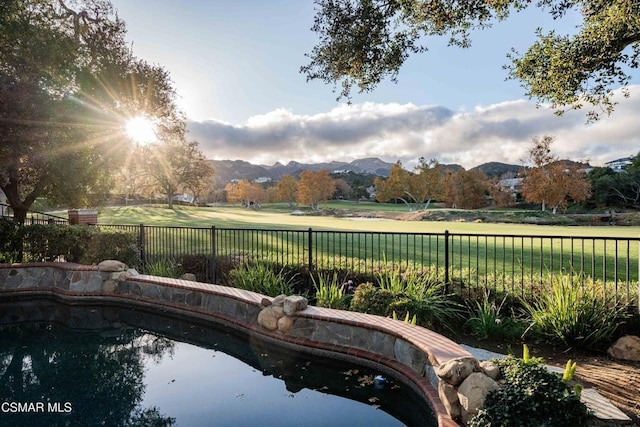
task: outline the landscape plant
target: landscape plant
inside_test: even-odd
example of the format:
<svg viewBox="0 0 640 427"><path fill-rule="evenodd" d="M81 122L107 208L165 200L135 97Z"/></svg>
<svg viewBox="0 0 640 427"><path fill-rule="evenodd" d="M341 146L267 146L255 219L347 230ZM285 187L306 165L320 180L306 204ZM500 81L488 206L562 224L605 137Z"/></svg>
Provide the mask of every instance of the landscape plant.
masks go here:
<svg viewBox="0 0 640 427"><path fill-rule="evenodd" d="M475 308L469 307L469 319L464 323L474 336L480 339L513 339L521 336L525 329L525 324L519 319L515 317L513 313L509 314L504 312L504 305L507 299L506 295L498 305L491 297L489 292L485 292L482 300L475 303Z"/></svg>
<svg viewBox="0 0 640 427"><path fill-rule="evenodd" d="M19 254L21 253L22 239L19 227L11 219L0 217L0 235L3 236L0 240L0 263L9 263L18 262Z"/></svg>
<svg viewBox="0 0 640 427"><path fill-rule="evenodd" d="M387 276L379 275L380 285L377 286L371 283L360 284L356 289L350 304L350 310L390 317L395 313L409 313L416 316L417 324L429 328L451 328L451 320L460 319L462 312L461 308L452 295L445 293L444 284L431 282L429 278L419 278L409 274L403 276L400 272L394 271Z"/></svg>
<svg viewBox="0 0 640 427"><path fill-rule="evenodd" d="M548 282L537 295L533 296L531 301L523 299L523 306L526 314L530 320L530 325L525 333L534 335L553 342L560 342L566 345L579 348L597 349L610 344L613 340L622 321L629 316L626 306L616 304L615 295L608 295L597 282L589 281L586 285L573 275L566 274L549 276Z"/></svg>
<svg viewBox="0 0 640 427"><path fill-rule="evenodd" d="M182 269L180 264L176 260L172 259L161 259L145 264L144 269L144 273L152 276L174 278L178 278L182 273Z"/></svg>
<svg viewBox="0 0 640 427"><path fill-rule="evenodd" d="M90 265L97 264L105 260L117 260L122 262L135 269L141 265L141 252L137 242L137 234L129 231L97 228L97 232L92 234L89 242L85 250L80 259L81 263Z"/></svg>
<svg viewBox="0 0 640 427"><path fill-rule="evenodd" d="M295 292L292 280L287 278L283 269L275 272L271 266L264 262L246 260L239 267L230 271L228 277L228 282L230 286L255 292L265 295L273 297L283 294L292 296Z"/></svg>
<svg viewBox="0 0 640 427"><path fill-rule="evenodd" d="M327 275L319 275L316 277L312 276L315 291L316 305L320 307L323 307L339 309L347 309L349 306L349 294L347 294L348 286L347 282L340 281L336 272L331 277L327 277Z"/></svg>
<svg viewBox="0 0 640 427"><path fill-rule="evenodd" d="M569 362L562 378L557 374L550 372L543 363L542 359L529 357L526 346L522 359L509 355L500 360L493 360L498 364L504 383L500 389L490 392L487 396L483 406L475 417L468 423L468 427L487 427L491 426L512 427L559 427L587 425L589 417L588 409L580 400L580 389L571 387L569 382L575 371L575 365Z"/></svg>

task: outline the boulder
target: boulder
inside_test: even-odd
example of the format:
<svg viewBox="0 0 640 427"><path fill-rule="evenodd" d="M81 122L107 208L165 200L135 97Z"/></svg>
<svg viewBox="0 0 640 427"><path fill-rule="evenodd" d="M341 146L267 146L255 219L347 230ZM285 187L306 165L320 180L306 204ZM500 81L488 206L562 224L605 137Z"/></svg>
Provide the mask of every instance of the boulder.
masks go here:
<svg viewBox="0 0 640 427"><path fill-rule="evenodd" d="M290 296L285 298L283 306L284 308L284 312L286 315L290 315L298 311L301 311L307 308L308 304L307 299L301 296L293 295L295 296Z"/></svg>
<svg viewBox="0 0 640 427"><path fill-rule="evenodd" d="M103 282L102 287L102 291L105 293L117 293L118 287L117 283L113 280L107 280Z"/></svg>
<svg viewBox="0 0 640 427"><path fill-rule="evenodd" d="M457 391L455 387L442 381L438 381L438 390L439 396L447 412L452 419L458 419L461 415L461 409L458 396Z"/></svg>
<svg viewBox="0 0 640 427"><path fill-rule="evenodd" d="M473 357L461 357L459 358L455 358L450 360L436 368L435 373L436 371L437 376L449 384L456 386L459 384L473 372L479 371L480 369L478 360Z"/></svg>
<svg viewBox="0 0 640 427"><path fill-rule="evenodd" d="M489 360L485 361L481 361L483 362L479 363L483 373L492 379L496 381L498 381L500 377L500 371L499 366L495 363Z"/></svg>
<svg viewBox="0 0 640 427"><path fill-rule="evenodd" d="M282 307L286 298L286 295L282 294L281 294L277 296L272 300L272 305Z"/></svg>
<svg viewBox="0 0 640 427"><path fill-rule="evenodd" d="M462 419L465 424L473 417L484 404L485 399L489 392L500 389L498 383L481 372L473 372L458 386L458 398L460 402Z"/></svg>
<svg viewBox="0 0 640 427"><path fill-rule="evenodd" d="M607 353L612 357L618 359L630 361L640 361L640 337L636 336L628 335L620 338L608 349Z"/></svg>
<svg viewBox="0 0 640 427"><path fill-rule="evenodd" d="M128 269L127 265L119 261L115 260L104 260L98 264L98 270L102 272L122 272Z"/></svg>
<svg viewBox="0 0 640 427"><path fill-rule="evenodd" d="M278 320L284 316L284 312L282 308L277 306L272 305L261 310L259 314L257 320L259 325L269 330L274 331L278 329Z"/></svg>
<svg viewBox="0 0 640 427"><path fill-rule="evenodd" d="M283 333L287 333L290 332L293 327L294 322L292 318L286 315L277 320L277 330Z"/></svg>

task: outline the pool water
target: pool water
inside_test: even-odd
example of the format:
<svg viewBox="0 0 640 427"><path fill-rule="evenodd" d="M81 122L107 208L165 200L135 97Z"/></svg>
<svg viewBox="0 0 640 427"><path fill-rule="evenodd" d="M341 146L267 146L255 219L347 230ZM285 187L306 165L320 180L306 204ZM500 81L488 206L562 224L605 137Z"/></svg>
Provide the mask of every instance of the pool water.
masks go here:
<svg viewBox="0 0 640 427"><path fill-rule="evenodd" d="M318 358L306 353L294 352L220 325L204 324L155 313L116 307L90 306L70 306L50 301L15 301L11 304L1 303L0 342L0 425L32 426L357 426L436 425L427 404L402 382L374 370L346 362Z"/></svg>

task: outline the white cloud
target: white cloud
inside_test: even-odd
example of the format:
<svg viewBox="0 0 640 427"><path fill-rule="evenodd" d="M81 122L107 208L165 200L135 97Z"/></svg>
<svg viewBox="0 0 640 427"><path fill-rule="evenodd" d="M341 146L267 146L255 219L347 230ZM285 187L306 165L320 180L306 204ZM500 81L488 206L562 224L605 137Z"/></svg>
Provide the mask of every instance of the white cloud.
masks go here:
<svg viewBox="0 0 640 427"><path fill-rule="evenodd" d="M557 139L552 149L557 156L577 160L588 160L597 166L615 158L636 154L640 146L640 86L633 86L631 99L622 99L611 117L605 117L593 124L586 125L584 111L569 112L559 117L546 107L536 108L534 103L521 100L478 106L469 111L452 111L442 106L391 103L387 104L368 103L337 106L330 111L313 115L298 115L288 109L280 108L264 114L252 117L244 125L235 125L215 120L189 122L190 138L197 140L206 156L213 159L239 159L262 164L293 161L303 162L348 161L365 157L378 157L391 163L401 159L405 165L415 164L420 157L434 158L443 163L457 163L467 168L491 161L519 164L525 157L533 137L552 135Z"/></svg>

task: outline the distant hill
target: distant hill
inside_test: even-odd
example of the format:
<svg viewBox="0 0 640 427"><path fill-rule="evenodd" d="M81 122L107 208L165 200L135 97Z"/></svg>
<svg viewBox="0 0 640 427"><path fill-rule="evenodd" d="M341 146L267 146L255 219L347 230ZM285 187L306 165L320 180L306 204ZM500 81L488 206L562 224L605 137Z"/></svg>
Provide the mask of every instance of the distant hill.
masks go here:
<svg viewBox="0 0 640 427"><path fill-rule="evenodd" d="M331 172L337 171L346 172L348 171L360 174L372 174L385 177L389 175L389 171L394 164L383 161L377 158L366 158L364 159L358 159L351 162L342 162L334 161L326 163L320 163L308 164L292 161L284 165L280 163L276 163L272 166L262 165L256 165L240 160L209 160L210 164L215 168L216 172L215 179L217 183L222 185L235 179L243 179L254 180L261 177L271 178L272 180L277 181L284 175L292 175L297 177L305 170L310 170L317 171L325 169Z"/></svg>
<svg viewBox="0 0 640 427"><path fill-rule="evenodd" d="M254 180L265 177L277 182L283 175L292 175L299 179L299 174L305 170L318 171L326 168L330 173L345 173L350 172L358 174L388 177L390 169L396 163L390 163L373 157L371 158L357 159L350 162L342 162L336 161L321 163L302 163L291 161L284 165L278 162L272 165L257 165L241 160L212 160L208 161L216 169L215 181L220 187L231 181L244 179ZM517 174L521 166L495 162L489 162L474 168L482 171L489 177L499 177L507 173ZM446 169L455 172L464 168L457 164L442 164Z"/></svg>
<svg viewBox="0 0 640 427"><path fill-rule="evenodd" d="M487 177L492 178L500 178L508 174L512 175L514 177L518 175L518 173L522 167L520 165L516 165L497 162L488 162L470 169L473 170L479 170L483 172Z"/></svg>

